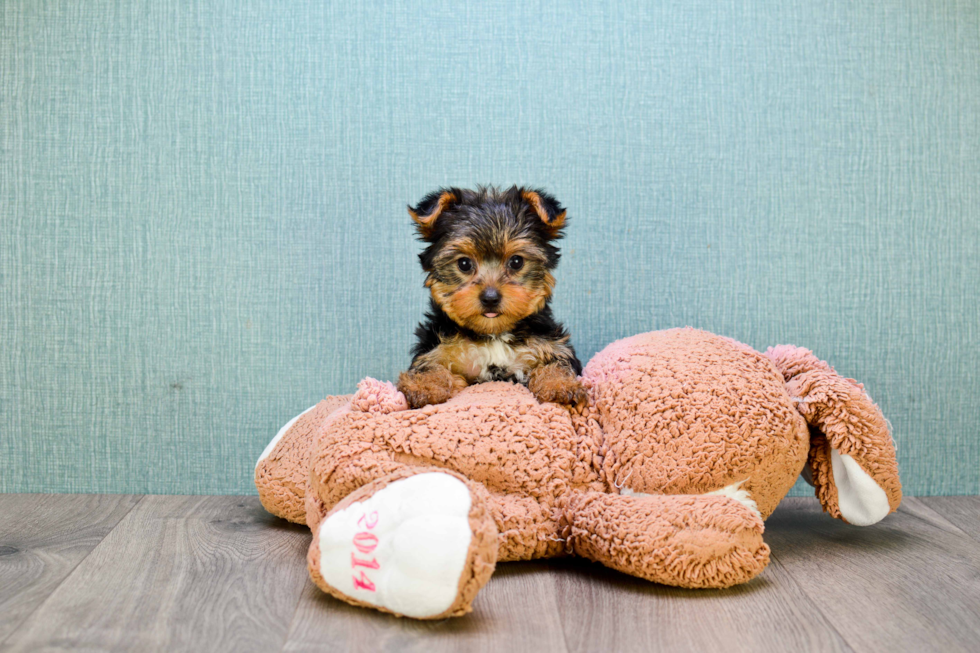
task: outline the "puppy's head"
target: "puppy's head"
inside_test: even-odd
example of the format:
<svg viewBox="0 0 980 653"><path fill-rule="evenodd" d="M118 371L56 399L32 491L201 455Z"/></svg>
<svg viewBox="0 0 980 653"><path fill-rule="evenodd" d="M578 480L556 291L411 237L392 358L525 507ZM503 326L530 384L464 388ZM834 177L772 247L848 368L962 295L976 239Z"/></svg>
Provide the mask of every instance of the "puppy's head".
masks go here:
<svg viewBox="0 0 980 653"><path fill-rule="evenodd" d="M519 321L541 310L549 300L555 282L552 272L559 260L559 250L551 243L561 237L567 213L553 197L542 191L513 186L505 190L480 187L476 191L456 188L441 189L428 195L416 206L408 208L422 240L428 244L420 256L423 269L428 273L425 284L429 289L433 299L454 322L482 334L499 334L509 331Z"/></svg>

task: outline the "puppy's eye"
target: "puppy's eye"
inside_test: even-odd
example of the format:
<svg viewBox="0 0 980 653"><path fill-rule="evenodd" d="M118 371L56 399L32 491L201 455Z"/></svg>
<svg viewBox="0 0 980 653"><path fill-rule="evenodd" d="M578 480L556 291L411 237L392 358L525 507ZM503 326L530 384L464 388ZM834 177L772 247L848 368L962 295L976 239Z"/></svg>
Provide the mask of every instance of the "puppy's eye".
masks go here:
<svg viewBox="0 0 980 653"><path fill-rule="evenodd" d="M508 268L514 271L520 270L524 264L524 258L518 255L514 255L509 259L507 264Z"/></svg>
<svg viewBox="0 0 980 653"><path fill-rule="evenodd" d="M457 266L461 272L470 272L473 268L473 261L469 258L463 257L457 260Z"/></svg>

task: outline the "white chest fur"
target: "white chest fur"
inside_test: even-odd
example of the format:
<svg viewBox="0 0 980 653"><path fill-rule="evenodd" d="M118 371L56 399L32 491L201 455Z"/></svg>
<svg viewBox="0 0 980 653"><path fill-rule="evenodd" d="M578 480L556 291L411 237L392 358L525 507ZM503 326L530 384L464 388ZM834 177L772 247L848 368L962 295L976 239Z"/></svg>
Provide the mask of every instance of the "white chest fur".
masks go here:
<svg viewBox="0 0 980 653"><path fill-rule="evenodd" d="M516 348L511 344L513 336L505 335L478 342L472 342L463 347L460 357L451 366L451 371L462 374L470 381L481 382L504 378L512 378L519 382L525 382L529 360L525 348Z"/></svg>

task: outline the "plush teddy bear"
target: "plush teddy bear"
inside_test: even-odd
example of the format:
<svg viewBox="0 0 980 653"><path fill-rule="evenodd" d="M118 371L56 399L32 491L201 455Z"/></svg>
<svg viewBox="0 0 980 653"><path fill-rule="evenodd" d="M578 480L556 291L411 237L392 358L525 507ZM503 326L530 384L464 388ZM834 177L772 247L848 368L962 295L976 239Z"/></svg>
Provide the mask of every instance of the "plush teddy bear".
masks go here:
<svg viewBox="0 0 980 653"><path fill-rule="evenodd" d="M308 555L310 576L321 589L349 603L416 618L433 619L465 614L498 562L575 554L650 581L690 588L722 588L750 580L767 566L770 548L762 541L763 522L805 469L826 512L857 526L873 524L898 507L901 496L894 446L882 414L856 381L845 379L807 350L785 345L761 353L730 339L688 328L642 334L613 343L591 360L581 375L589 400L577 409L537 401L524 386L498 382L469 386L445 403L408 411L404 398L391 384L365 379L353 396L329 397L288 423L262 453L254 477L263 505L274 514L310 526L313 536Z"/></svg>

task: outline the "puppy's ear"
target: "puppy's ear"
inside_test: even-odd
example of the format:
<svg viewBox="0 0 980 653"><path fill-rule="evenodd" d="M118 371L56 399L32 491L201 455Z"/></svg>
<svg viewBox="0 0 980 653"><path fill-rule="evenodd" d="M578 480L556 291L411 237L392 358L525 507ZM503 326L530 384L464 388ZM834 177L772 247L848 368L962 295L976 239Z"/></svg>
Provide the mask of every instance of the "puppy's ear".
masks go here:
<svg viewBox="0 0 980 653"><path fill-rule="evenodd" d="M450 190L441 189L425 196L415 207L409 206L408 211L416 225L419 232L423 239L427 239L431 236L436 221L442 212L448 207L459 201L457 194Z"/></svg>
<svg viewBox="0 0 980 653"><path fill-rule="evenodd" d="M565 225L566 211L554 197L545 192L538 190L525 190L521 192L523 198L545 225L551 238L560 238L562 229Z"/></svg>

